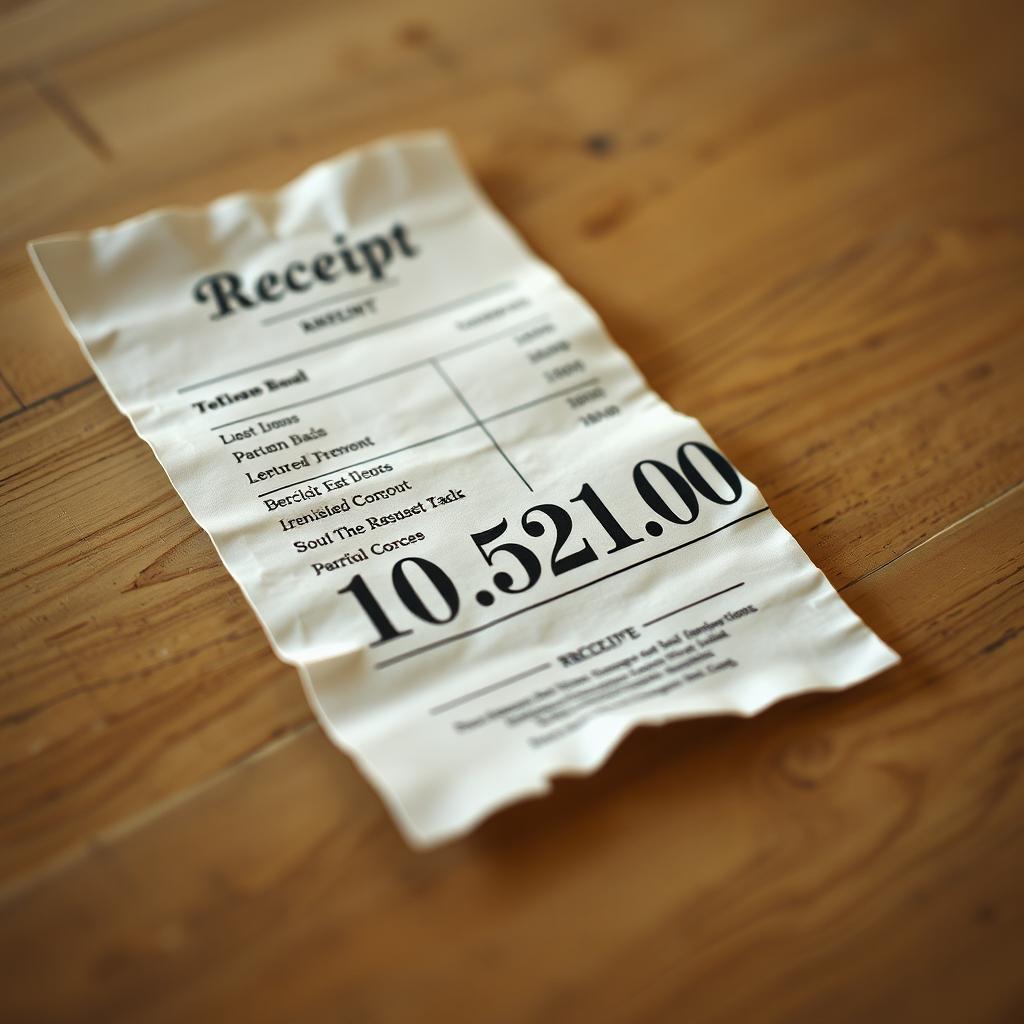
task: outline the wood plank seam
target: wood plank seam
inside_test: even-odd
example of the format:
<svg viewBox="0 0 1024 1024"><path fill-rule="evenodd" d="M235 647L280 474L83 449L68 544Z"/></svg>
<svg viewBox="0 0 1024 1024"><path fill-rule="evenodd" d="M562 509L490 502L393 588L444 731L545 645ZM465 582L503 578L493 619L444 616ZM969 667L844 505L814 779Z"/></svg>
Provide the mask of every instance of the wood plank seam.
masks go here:
<svg viewBox="0 0 1024 1024"><path fill-rule="evenodd" d="M940 529L933 534L902 552L898 553L879 565L837 588L837 592L843 592L939 538L1011 496L1024 485L1024 479L1011 486L973 510L960 517L956 520Z"/></svg>
<svg viewBox="0 0 1024 1024"><path fill-rule="evenodd" d="M19 416L49 402L59 399L84 388L89 385L98 382L97 377L90 377L46 395L27 404L23 403L13 389L7 385L12 394L19 402L21 408L0 417L0 424ZM2 374L0 374L0 380L3 380Z"/></svg>
<svg viewBox="0 0 1024 1024"><path fill-rule="evenodd" d="M84 113L58 85L43 68L34 68L25 72L25 77L46 105L71 132L79 140L99 159L104 162L110 162L113 158L113 153L109 145L99 131L89 120Z"/></svg>
<svg viewBox="0 0 1024 1024"><path fill-rule="evenodd" d="M34 871L0 884L0 907L6 903L88 857L92 851L114 843L167 813L199 796L219 784L240 768L253 764L283 748L313 728L317 723L311 718L292 727L241 756L237 757L206 778L151 804L142 810L100 830L47 861Z"/></svg>

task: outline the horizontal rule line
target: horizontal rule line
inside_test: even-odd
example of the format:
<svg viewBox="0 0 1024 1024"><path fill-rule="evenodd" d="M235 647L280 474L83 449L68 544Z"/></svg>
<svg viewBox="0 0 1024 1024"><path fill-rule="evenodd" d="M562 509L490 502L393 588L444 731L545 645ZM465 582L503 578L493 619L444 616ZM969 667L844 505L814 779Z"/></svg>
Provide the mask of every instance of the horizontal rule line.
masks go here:
<svg viewBox="0 0 1024 1024"><path fill-rule="evenodd" d="M495 683L463 694L442 704L430 709L430 714L434 715L443 713L454 708L486 694L539 673L551 667L551 663L544 663Z"/></svg>
<svg viewBox="0 0 1024 1024"><path fill-rule="evenodd" d="M319 474L289 483L265 492L259 493L257 497L262 498L282 491L302 486L302 485L370 462L379 460L477 428L477 422L472 422L449 431L411 444L400 448L374 455L360 461L331 469Z"/></svg>
<svg viewBox="0 0 1024 1024"><path fill-rule="evenodd" d="M415 361L324 393L268 410L250 414L234 420L212 426L210 431L216 431L245 422L298 408L334 397L428 366L436 360L442 360L503 339L510 335L534 325L538 322L550 319L549 314L538 314L524 321L506 328L495 334L456 346L435 356Z"/></svg>
<svg viewBox="0 0 1024 1024"><path fill-rule="evenodd" d="M418 368L423 368L429 364L429 360L423 360L415 363L408 364L390 371L385 372L349 385L345 385L325 393L258 413L252 414L244 417L211 427L211 432L216 431L254 419L274 415L321 401L354 391L366 386L406 373Z"/></svg>
<svg viewBox="0 0 1024 1024"><path fill-rule="evenodd" d="M500 419L556 398L563 397L576 391L594 386L599 383L600 378L592 378L583 382L540 397L483 418L482 423L488 423Z"/></svg>
<svg viewBox="0 0 1024 1024"><path fill-rule="evenodd" d="M650 562L666 556L709 538L744 521L768 511L768 505L746 514L705 534L606 574L586 583L492 620L481 625L421 646L377 663L374 668L379 670L416 656L484 631L525 613L554 602Z"/></svg>
<svg viewBox="0 0 1024 1024"><path fill-rule="evenodd" d="M514 282L505 282L419 312L400 318L307 348L288 353L276 358L247 366L179 388L177 393L182 394L244 374L294 360L329 349L417 322L429 318L470 303L485 296L513 287Z"/></svg>
<svg viewBox="0 0 1024 1024"><path fill-rule="evenodd" d="M665 613L647 622L643 623L643 627L647 628L668 618L734 590L745 585L744 581L731 586L685 605Z"/></svg>
<svg viewBox="0 0 1024 1024"><path fill-rule="evenodd" d="M334 467L316 475L292 481L256 495L261 498L333 475L364 464L394 455L459 434L520 411L546 401L556 399L579 389L593 385L600 379L596 377L590 381L546 395L532 401L464 425L449 431L424 439L403 447L374 455L356 462Z"/></svg>

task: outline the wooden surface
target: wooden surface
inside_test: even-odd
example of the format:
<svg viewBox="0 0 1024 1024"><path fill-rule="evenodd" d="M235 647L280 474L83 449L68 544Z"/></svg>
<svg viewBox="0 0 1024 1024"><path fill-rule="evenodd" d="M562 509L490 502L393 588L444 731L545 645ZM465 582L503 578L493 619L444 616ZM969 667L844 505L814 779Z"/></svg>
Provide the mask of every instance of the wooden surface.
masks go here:
<svg viewBox="0 0 1024 1024"><path fill-rule="evenodd" d="M5 1020L434 1022L1018 1021L1024 1019L1024 573L1024 91L1021 60L1024 4L919 2L476 3L83 3L15 1L0 6L0 494L2 504L0 757L0 1016ZM370 787L316 728L293 671L275 659L252 614L149 451L97 384L29 266L23 243L40 234L105 224L161 204L203 202L231 189L276 187L314 161L388 132L434 126L450 129L488 193L537 250L585 294L663 396L703 421L854 608L906 659L901 667L846 694L792 700L752 720L713 719L638 732L595 777L558 783L553 796L502 812L466 839L425 855L407 850Z"/></svg>

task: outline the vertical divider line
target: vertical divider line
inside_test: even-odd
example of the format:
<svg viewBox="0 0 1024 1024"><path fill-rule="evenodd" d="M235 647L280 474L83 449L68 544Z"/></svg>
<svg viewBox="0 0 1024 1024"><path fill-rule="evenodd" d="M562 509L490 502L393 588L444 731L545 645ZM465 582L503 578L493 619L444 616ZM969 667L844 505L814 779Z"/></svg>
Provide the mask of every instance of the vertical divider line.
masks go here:
<svg viewBox="0 0 1024 1024"><path fill-rule="evenodd" d="M496 440L491 432L480 418L451 378L442 368L437 358L429 360L439 375L473 419L477 425L486 435L494 447L531 493L533 492L533 488Z"/></svg>

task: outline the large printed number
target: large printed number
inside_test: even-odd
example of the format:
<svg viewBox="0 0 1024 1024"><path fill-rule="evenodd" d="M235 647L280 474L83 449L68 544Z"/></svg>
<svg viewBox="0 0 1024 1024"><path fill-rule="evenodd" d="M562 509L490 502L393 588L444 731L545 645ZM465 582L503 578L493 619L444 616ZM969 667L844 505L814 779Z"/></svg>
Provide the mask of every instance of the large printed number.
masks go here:
<svg viewBox="0 0 1024 1024"><path fill-rule="evenodd" d="M722 454L698 440L680 444L676 451L678 469L656 459L643 459L634 466L632 476L636 492L650 510L671 524L692 525L700 515L701 499L717 505L732 505L740 499L743 488L742 478ZM460 609L460 597L455 583L441 567L426 558L408 557L399 559L391 568L391 581L396 595L409 613L424 622L440 626L454 621ZM498 592L511 595L525 593L538 583L543 573L541 559L525 544L500 540L509 530L507 517L492 527L469 535L487 565L494 568L499 555L515 563L515 573L500 567L491 577ZM550 554L551 575L558 576L597 561L600 556L584 537L574 551L566 551L574 526L571 512L557 504L545 503L528 508L521 518L521 528L529 537L540 538L553 528L554 537ZM586 507L613 545L604 552L608 556L645 542L645 537L632 535L588 482L568 501ZM353 595L379 635L371 647L411 634L411 629L399 630L359 574L338 592ZM660 537L664 529L655 521L648 521L644 527L651 538ZM494 594L480 589L476 599L484 607L494 603Z"/></svg>
<svg viewBox="0 0 1024 1024"><path fill-rule="evenodd" d="M524 592L536 584L542 573L541 563L531 550L523 545L511 542L496 545L488 551L485 546L502 536L508 528L507 519L502 519L495 527L470 535L488 565L493 565L493 558L496 553L504 552L517 560L526 574L526 583L518 587L513 586L514 579L507 571L499 571L493 577L494 585L502 592L511 594Z"/></svg>
<svg viewBox="0 0 1024 1024"><path fill-rule="evenodd" d="M597 560L598 556L588 541L584 540L581 549L563 556L560 554L572 531L573 524L571 516L565 509L553 504L541 504L527 510L522 517L522 525L525 532L534 537L541 537L545 532L545 524L530 515L540 512L551 521L555 530L555 540L551 555L551 567L554 575L559 575L581 566Z"/></svg>

